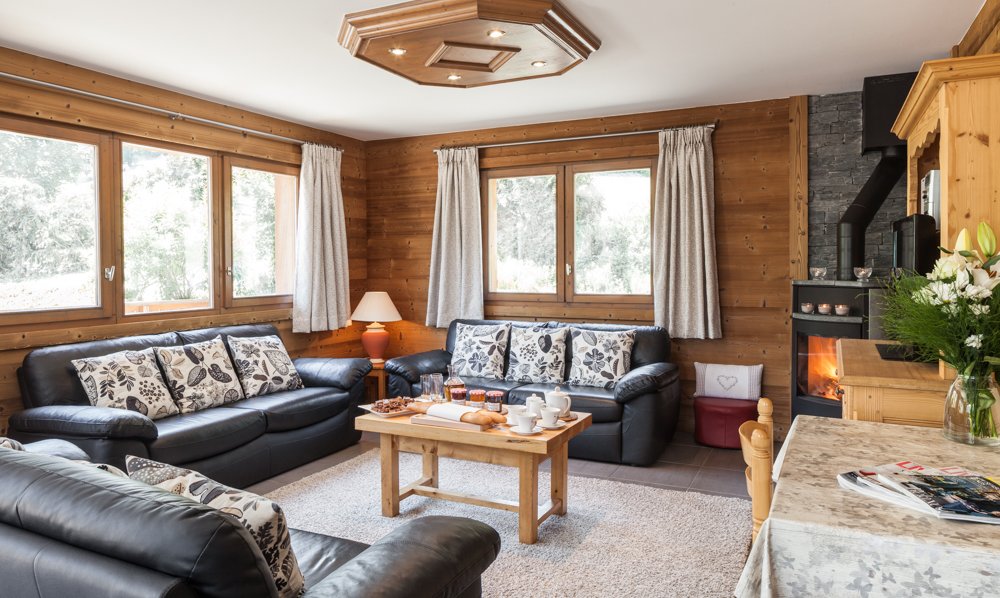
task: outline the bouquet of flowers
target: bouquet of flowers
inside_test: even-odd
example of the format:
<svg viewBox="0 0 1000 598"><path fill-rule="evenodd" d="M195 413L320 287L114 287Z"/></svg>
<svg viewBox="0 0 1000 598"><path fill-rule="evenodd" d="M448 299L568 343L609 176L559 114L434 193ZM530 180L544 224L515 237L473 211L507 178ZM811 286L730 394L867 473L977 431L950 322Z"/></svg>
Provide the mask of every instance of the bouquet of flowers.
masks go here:
<svg viewBox="0 0 1000 598"><path fill-rule="evenodd" d="M946 402L945 435L970 443L1000 443L997 431L997 399L1000 395L993 377L993 365L1000 365L1000 360L990 356L1000 355L1000 266L996 237L990 226L984 222L978 226L978 251L972 248L967 229L961 230L954 251L942 248L943 255L926 277L911 273L899 275L890 281L885 300L884 326L890 337L913 346L918 356L929 361L940 359L956 370L958 375Z"/></svg>

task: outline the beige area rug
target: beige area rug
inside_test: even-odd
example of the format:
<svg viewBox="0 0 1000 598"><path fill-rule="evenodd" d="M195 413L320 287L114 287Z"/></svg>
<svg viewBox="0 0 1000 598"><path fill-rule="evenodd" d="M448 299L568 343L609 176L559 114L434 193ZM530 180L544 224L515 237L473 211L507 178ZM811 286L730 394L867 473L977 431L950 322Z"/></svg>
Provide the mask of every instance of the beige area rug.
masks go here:
<svg viewBox="0 0 1000 598"><path fill-rule="evenodd" d="M483 577L484 595L499 597L683 597L732 596L749 548L751 522L749 501L575 476L570 476L568 516L552 516L540 527L538 544L524 545L517 542L517 515L509 512L415 496L405 499L396 519L381 516L378 450L374 450L271 492L268 496L283 506L291 527L372 543L408 520L427 515L455 515L480 520L494 527L502 537L502 552ZM440 463L441 487L494 497L517 500L517 472L512 468L441 458ZM401 486L420 477L420 456L400 454ZM549 473L540 472L540 504L549 498Z"/></svg>

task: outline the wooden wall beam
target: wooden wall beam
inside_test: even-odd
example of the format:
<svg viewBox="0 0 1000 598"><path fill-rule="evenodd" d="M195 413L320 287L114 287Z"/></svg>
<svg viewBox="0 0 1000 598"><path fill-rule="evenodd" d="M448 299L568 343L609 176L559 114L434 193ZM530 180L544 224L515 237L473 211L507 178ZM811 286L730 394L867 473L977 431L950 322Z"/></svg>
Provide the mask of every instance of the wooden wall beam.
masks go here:
<svg viewBox="0 0 1000 598"><path fill-rule="evenodd" d="M953 48L952 57L962 57L989 54L1000 53L1000 0L986 0L982 8L972 23L961 41Z"/></svg>
<svg viewBox="0 0 1000 598"><path fill-rule="evenodd" d="M789 99L789 232L789 246L790 276L793 280L807 278L808 248L808 96L794 96Z"/></svg>

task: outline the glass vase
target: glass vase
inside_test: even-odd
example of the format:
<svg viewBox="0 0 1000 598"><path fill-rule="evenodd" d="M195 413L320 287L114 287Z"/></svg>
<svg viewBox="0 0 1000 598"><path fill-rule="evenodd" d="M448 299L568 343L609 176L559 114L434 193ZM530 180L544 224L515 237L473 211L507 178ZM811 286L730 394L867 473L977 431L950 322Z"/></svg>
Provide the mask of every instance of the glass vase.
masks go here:
<svg viewBox="0 0 1000 598"><path fill-rule="evenodd" d="M958 375L946 395L943 428L943 434L949 439L960 443L993 446L1000 445L997 424L1000 420L1000 388L997 384L994 374L984 375Z"/></svg>

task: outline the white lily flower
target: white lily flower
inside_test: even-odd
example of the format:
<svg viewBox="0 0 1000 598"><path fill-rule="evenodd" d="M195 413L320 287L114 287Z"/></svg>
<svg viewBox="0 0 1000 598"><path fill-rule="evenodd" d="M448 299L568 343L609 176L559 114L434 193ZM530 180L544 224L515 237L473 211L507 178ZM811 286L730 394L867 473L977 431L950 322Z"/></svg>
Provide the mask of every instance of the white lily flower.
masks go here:
<svg viewBox="0 0 1000 598"><path fill-rule="evenodd" d="M981 333L976 335L970 335L964 342L965 345L971 348L977 349L982 348L982 344L983 336Z"/></svg>
<svg viewBox="0 0 1000 598"><path fill-rule="evenodd" d="M967 269L968 265L966 258L956 253L938 259L934 266L932 272L927 275L927 278L933 281L940 281L949 280L955 277L959 271Z"/></svg>
<svg viewBox="0 0 1000 598"><path fill-rule="evenodd" d="M973 268L970 272L973 283L977 286L992 291L1000 282L1000 276L991 276L989 272L981 268Z"/></svg>

